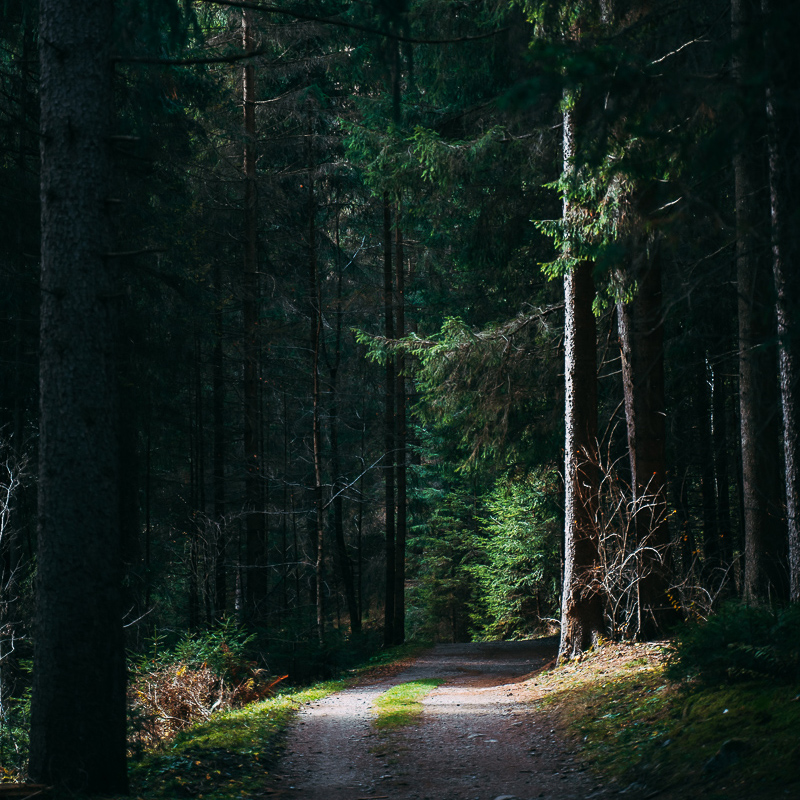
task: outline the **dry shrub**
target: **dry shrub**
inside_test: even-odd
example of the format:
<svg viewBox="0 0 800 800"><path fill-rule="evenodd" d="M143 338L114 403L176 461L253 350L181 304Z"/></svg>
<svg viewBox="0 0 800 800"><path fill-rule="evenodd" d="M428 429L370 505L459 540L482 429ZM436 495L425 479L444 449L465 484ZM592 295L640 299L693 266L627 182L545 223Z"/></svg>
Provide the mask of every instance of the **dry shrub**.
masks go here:
<svg viewBox="0 0 800 800"><path fill-rule="evenodd" d="M186 727L208 718L215 712L243 706L271 695L276 685L288 676L272 677L263 669L252 669L237 683L228 682L204 664L198 668L179 662L159 666L150 670L140 672L129 688L129 707L131 711L131 746L135 753L149 750L161 743L169 740Z"/></svg>
<svg viewBox="0 0 800 800"><path fill-rule="evenodd" d="M224 625L217 630L195 635L189 634L172 650L165 650L159 637L153 637L153 654L134 665L128 691L130 746L133 755L137 756L176 736L180 731L195 723L208 719L213 713L243 706L271 695L276 685L288 676L273 677L266 670L257 668L257 662L244 658L244 650L251 639L231 625Z"/></svg>

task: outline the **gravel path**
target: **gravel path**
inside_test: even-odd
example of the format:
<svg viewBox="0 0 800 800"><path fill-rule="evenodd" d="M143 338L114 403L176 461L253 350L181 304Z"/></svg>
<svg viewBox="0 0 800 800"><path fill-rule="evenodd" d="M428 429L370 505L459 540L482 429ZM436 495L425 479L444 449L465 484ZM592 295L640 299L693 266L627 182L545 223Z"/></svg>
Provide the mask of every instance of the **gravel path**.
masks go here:
<svg viewBox="0 0 800 800"><path fill-rule="evenodd" d="M416 660L410 668L391 679L355 687L304 707L290 730L285 754L275 774L268 781L267 793L306 800L389 800L478 800L546 798L550 800L583 800L607 795L579 765L549 725L546 716L529 708L524 678L553 658L556 650L552 640L517 642L438 645ZM421 723L387 733L373 731L371 705L377 696L396 684L424 678L443 678L446 682L426 697Z"/></svg>

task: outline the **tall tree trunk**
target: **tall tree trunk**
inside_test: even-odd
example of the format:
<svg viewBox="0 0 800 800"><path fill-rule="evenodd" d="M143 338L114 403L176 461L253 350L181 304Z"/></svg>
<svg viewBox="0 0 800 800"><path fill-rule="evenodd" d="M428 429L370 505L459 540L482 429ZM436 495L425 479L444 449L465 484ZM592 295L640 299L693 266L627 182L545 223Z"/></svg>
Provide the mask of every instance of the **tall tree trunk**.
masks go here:
<svg viewBox="0 0 800 800"><path fill-rule="evenodd" d="M339 570L344 590L350 624L351 632L360 634L361 624L352 566L345 539L343 512L343 503L346 484L341 474L339 435L338 377L341 358L342 322L343 318L342 297L342 289L343 279L339 238L339 215L338 210L335 222L335 240L337 273L335 335L335 349L333 363L329 365L331 405L330 411L331 466L334 477L333 487L334 495L333 500L334 532Z"/></svg>
<svg viewBox="0 0 800 800"><path fill-rule="evenodd" d="M720 565L720 544L718 530L717 499L712 438L712 424L710 390L708 376L708 369L704 348L698 347L693 355L694 377L693 383L694 393L693 403L697 428L696 432L695 447L700 469L703 530L703 547L705 572L709 574Z"/></svg>
<svg viewBox="0 0 800 800"><path fill-rule="evenodd" d="M577 656L595 644L603 631L603 608L595 573L599 565L596 521L598 476L597 469L597 388L596 323L592 307L595 293L592 274L593 264L582 260L564 277L565 309L565 464L564 471L565 503L564 572L562 594L562 613L559 661ZM574 110L566 110L563 119L563 154L565 171L570 170L575 154L575 131ZM566 197L564 203L564 217L573 213Z"/></svg>
<svg viewBox="0 0 800 800"><path fill-rule="evenodd" d="M288 500L289 470L289 434L287 394L285 386L282 393L283 399L282 405L283 411L283 459L282 472L283 476L282 499L281 532L281 587L282 609L285 614L289 608L288 597L288 582L289 578L288 559L288 539L287 530L289 510Z"/></svg>
<svg viewBox="0 0 800 800"><path fill-rule="evenodd" d="M214 555L214 614L219 619L223 619L227 610L227 577L226 568L227 532L224 518L226 510L225 475L226 440L225 431L225 383L223 337L223 304L221 267L218 259L214 262L213 279L216 296L213 315L214 339L212 358L213 449L213 515L216 537Z"/></svg>
<svg viewBox="0 0 800 800"><path fill-rule="evenodd" d="M765 96L756 77L763 69L763 44L755 32L760 15L757 0L733 0L731 7L731 33L734 47L732 66L741 100L733 160L735 191L737 292L738 300L739 401L745 558L744 593L750 599L767 599L781 583L779 552L783 536L771 507L779 479L774 466L778 463L777 436L770 421L773 409L770 386L774 369L766 344L771 337L769 321L769 279L767 199L761 189L767 182L766 154L763 149Z"/></svg>
<svg viewBox="0 0 800 800"><path fill-rule="evenodd" d="M653 251L657 243L650 242L648 248L643 241L639 246L646 249L638 265L634 263L630 280L638 282L638 290L632 303L618 303L617 314L622 362L623 383L637 540L640 551L637 557L638 571L637 580L638 606L637 637L648 639L660 633L675 620L674 610L667 594L670 569L669 536L666 508L665 415L661 265L659 253Z"/></svg>
<svg viewBox="0 0 800 800"><path fill-rule="evenodd" d="M126 757L126 668L120 604L121 570L118 477L119 464L116 353L118 318L117 268L109 252L109 149L113 102L112 79L113 4L110 0L88 3L71 0L42 0L40 8L41 118L41 273L39 493L36 627L29 772L32 779L73 793L124 794L127 790Z"/></svg>
<svg viewBox="0 0 800 800"><path fill-rule="evenodd" d="M800 61L795 34L800 15L797 4L788 0L761 0L767 28L767 133L769 165L772 264L775 287L779 358L778 372L783 420L783 447L788 537L789 596L793 602L800 602L800 273L800 245L797 238L798 207L800 175L800 107L797 102L796 82Z"/></svg>
<svg viewBox="0 0 800 800"><path fill-rule="evenodd" d="M308 191L309 258L310 348L312 359L311 371L312 377L312 438L314 477L314 534L313 539L316 551L315 574L316 617L317 633L320 645L324 645L324 528L322 466L321 410L320 401L320 354L322 330L322 319L321 298L317 264L315 187L313 171L313 156L312 143L313 131L309 115L308 145L309 163Z"/></svg>
<svg viewBox="0 0 800 800"><path fill-rule="evenodd" d="M726 567L731 564L733 557L733 530L730 503L730 479L728 453L728 409L726 401L728 394L724 372L720 367L715 366L712 371L712 399L714 462L719 528L721 558Z"/></svg>
<svg viewBox="0 0 800 800"><path fill-rule="evenodd" d="M264 531L264 515L261 506L261 480L259 443L258 338L258 301L257 206L256 165L255 72L252 60L247 60L243 69L244 143L244 257L242 306L244 335L243 346L244 455L245 459L246 558L247 564L245 597L247 616L255 621L261 619L265 612L264 605L267 593L266 546ZM251 19L249 10L242 10L242 38L245 53L252 53L254 48Z"/></svg>
<svg viewBox="0 0 800 800"><path fill-rule="evenodd" d="M385 545L386 571L384 641L387 645L394 644L395 590L395 399L395 360L390 354L386 360L385 404L384 420L385 442L384 470L385 486L385 528L386 538ZM392 269L391 214L388 192L384 192L383 200L384 270L384 333L387 340L394 339L393 296L394 277Z"/></svg>
<svg viewBox="0 0 800 800"><path fill-rule="evenodd" d="M394 640L396 644L402 644L405 639L405 571L407 524L407 474L406 470L407 454L406 429L406 390L403 372L405 364L404 356L397 355L396 390L396 468L397 504L395 551L395 573ZM402 231L400 227L400 204L398 201L398 217L396 229L395 272L395 306L396 314L394 330L395 338L402 338L405 334L405 289L403 239Z"/></svg>

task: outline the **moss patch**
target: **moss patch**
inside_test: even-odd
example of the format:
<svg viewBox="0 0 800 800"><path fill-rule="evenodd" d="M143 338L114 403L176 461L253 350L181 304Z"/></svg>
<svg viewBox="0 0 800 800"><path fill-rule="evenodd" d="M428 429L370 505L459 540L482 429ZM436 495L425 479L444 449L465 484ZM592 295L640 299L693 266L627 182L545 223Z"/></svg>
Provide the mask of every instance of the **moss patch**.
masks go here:
<svg viewBox="0 0 800 800"><path fill-rule="evenodd" d="M404 670L427 645L417 643L384 649L361 666L349 671L348 677L342 680L324 682L302 690L285 690L272 697L237 710L213 715L208 719L187 729L158 751L146 755L131 771L131 790L139 796L154 797L192 797L219 800L262 792L264 779L277 761L282 751L287 727L301 705L321 699L361 680L387 677Z"/></svg>
<svg viewBox="0 0 800 800"><path fill-rule="evenodd" d="M423 710L421 700L431 691L443 683L443 679L423 679L400 684L392 688L378 697L374 704L376 715L373 725L380 731L390 730L413 723L421 714Z"/></svg>
<svg viewBox="0 0 800 800"><path fill-rule="evenodd" d="M534 699L543 709L550 709L582 749L584 757L599 772L622 788L634 783L658 792L661 798L703 797L712 800L759 799L800 796L800 745L796 734L800 727L800 687L758 682L706 688L670 682L664 675L668 649L663 645L607 645L580 661L539 675L531 683Z"/></svg>
<svg viewBox="0 0 800 800"><path fill-rule="evenodd" d="M260 789L264 779L280 754L287 725L302 704L318 700L345 687L345 681L331 681L298 691L290 691L231 712L219 714L184 731L164 750L146 756L132 771L132 792L153 797L195 797L215 799L248 794Z"/></svg>

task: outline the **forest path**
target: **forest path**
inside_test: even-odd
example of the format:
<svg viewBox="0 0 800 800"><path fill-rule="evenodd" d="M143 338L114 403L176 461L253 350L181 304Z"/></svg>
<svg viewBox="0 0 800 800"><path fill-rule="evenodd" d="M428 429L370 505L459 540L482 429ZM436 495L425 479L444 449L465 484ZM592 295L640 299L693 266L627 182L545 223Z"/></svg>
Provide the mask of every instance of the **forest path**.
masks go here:
<svg viewBox="0 0 800 800"><path fill-rule="evenodd" d="M526 677L556 656L553 639L518 642L440 644L423 654L408 669L392 678L354 687L305 706L289 731L286 751L274 775L267 780L267 795L308 800L379 800L493 800L502 796L524 799L574 800L606 796L589 774L583 771L551 726L546 715L527 704ZM434 677L446 681L426 697L420 723L386 732L372 729L372 704L379 695L396 684Z"/></svg>

